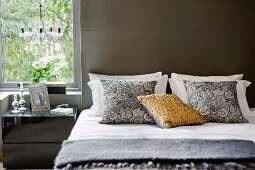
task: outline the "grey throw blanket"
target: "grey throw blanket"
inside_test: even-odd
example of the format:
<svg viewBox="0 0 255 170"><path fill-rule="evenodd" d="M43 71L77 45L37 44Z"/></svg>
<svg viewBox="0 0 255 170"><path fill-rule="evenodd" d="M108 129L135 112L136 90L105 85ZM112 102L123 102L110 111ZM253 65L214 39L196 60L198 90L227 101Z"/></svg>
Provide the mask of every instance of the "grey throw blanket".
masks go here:
<svg viewBox="0 0 255 170"><path fill-rule="evenodd" d="M67 141L63 141L62 148L55 160L55 168L57 169L65 167L85 165L89 163L101 163L100 166L104 166L105 163L110 163L127 162L128 165L130 162L153 161L161 162L168 161L192 161L205 160L209 161L216 160L230 161L237 160L246 160L246 159L255 161L255 145L252 141L238 140L211 140L189 139L87 139L89 140Z"/></svg>

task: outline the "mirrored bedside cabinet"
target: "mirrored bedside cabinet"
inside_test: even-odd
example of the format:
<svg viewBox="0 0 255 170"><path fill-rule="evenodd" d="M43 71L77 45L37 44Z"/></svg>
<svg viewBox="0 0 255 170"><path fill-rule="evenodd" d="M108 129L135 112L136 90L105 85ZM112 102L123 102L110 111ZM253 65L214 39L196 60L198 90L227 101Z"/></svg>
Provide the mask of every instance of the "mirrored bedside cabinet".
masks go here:
<svg viewBox="0 0 255 170"><path fill-rule="evenodd" d="M33 112L27 111L22 114L15 114L11 113L11 109L2 115L2 130L3 152L3 167L10 169L25 169L29 168L34 169L53 168L54 164L54 160L57 154L61 147L62 142L68 138L74 125L79 112L79 106L72 106L73 110L73 113L68 115L58 114L52 114L50 110L48 111L39 111Z"/></svg>

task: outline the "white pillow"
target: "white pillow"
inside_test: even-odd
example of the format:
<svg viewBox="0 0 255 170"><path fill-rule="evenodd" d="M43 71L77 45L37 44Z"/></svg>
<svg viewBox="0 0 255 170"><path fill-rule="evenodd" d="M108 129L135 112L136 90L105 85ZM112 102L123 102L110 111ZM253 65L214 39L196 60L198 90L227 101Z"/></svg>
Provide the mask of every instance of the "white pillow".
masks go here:
<svg viewBox="0 0 255 170"><path fill-rule="evenodd" d="M139 75L106 75L90 73L88 74L90 79L90 81L100 80L104 79L119 80L143 80L147 81L160 79L159 78L162 76L162 72L157 72L155 73ZM93 104L91 108L89 109L94 110L95 110L99 107L100 91L98 90L100 86L99 85L101 84L95 83L90 83L89 81L88 85L90 88L92 92L92 98Z"/></svg>
<svg viewBox="0 0 255 170"><path fill-rule="evenodd" d="M103 79L110 80L125 80L144 81L158 81L158 82L155 88L155 93L160 94L165 94L167 85L168 77L167 75L161 76L162 74L163 73L159 72L153 75L151 74L144 75L130 76L116 76L98 75L90 73L89 75L91 80L88 84L92 92L92 96L93 104L91 108L91 110L93 110L95 114L90 114L90 116L94 116L99 117L103 116L104 112L104 100L105 100L103 88L101 84L100 80L105 80Z"/></svg>
<svg viewBox="0 0 255 170"><path fill-rule="evenodd" d="M191 81L196 82L209 82L228 81L233 81L240 80L243 78L243 74L240 74L228 76L197 76L187 75L181 74L173 73L172 72L171 77L169 80L170 86L173 94L176 94L183 102L188 103L188 97L187 93L183 80Z"/></svg>
<svg viewBox="0 0 255 170"><path fill-rule="evenodd" d="M158 79L162 76L162 72L158 72L149 74L135 75L104 75L100 74L88 73L90 80L90 81L99 80L105 80L103 79L110 80L133 80L148 81L152 81Z"/></svg>
<svg viewBox="0 0 255 170"><path fill-rule="evenodd" d="M243 74L239 74L227 76L196 76L183 74L171 73L171 78L172 78L180 80L184 80L196 82L211 82L224 81L228 81L241 80L243 78Z"/></svg>
<svg viewBox="0 0 255 170"><path fill-rule="evenodd" d="M239 79L243 77L243 75L239 74L241 75L226 76L226 79L222 80L224 76L220 76L218 80L217 77L217 76L203 77L193 76L196 77L192 80L189 79L188 81L206 82L228 81L237 81L237 88L236 86L237 91L237 95L238 101L241 111L244 116L249 116L253 115L253 113L250 109L247 101L246 94L246 89L251 83L251 82L244 80L230 80L233 79ZM173 94L175 94L183 100L183 102L187 103L188 105L188 97L187 93L183 80L179 80L172 78L170 78L169 81L171 88Z"/></svg>
<svg viewBox="0 0 255 170"><path fill-rule="evenodd" d="M250 110L247 100L246 93L246 88L251 85L251 82L244 80L239 80L237 84L237 96L239 104L241 111L244 116L250 116L255 114Z"/></svg>

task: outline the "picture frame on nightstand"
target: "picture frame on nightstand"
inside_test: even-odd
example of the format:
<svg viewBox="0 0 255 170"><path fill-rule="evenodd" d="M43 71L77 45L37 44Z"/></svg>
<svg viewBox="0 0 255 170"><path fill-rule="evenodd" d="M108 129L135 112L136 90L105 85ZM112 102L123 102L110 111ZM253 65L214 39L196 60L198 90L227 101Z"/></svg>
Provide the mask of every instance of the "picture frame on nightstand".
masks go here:
<svg viewBox="0 0 255 170"><path fill-rule="evenodd" d="M38 86L33 86L29 88L30 97L31 103L31 107L32 111L39 111L46 110L50 110L50 103L48 94L47 87L46 85L42 85Z"/></svg>

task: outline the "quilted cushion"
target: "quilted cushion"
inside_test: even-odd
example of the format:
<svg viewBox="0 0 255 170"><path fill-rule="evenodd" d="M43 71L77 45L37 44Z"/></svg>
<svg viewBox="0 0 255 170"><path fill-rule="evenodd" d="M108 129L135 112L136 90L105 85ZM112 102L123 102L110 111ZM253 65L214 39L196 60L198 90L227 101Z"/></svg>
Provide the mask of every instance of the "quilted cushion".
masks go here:
<svg viewBox="0 0 255 170"><path fill-rule="evenodd" d="M149 113L153 118L156 123L162 128L170 128L179 126L188 125L200 124L204 123L204 119L202 115L201 115L195 110L191 107L183 102L182 101L179 97L174 94L168 95L170 94L151 94L153 95L142 96L138 96L138 99L142 102L143 106L147 109Z"/></svg>

